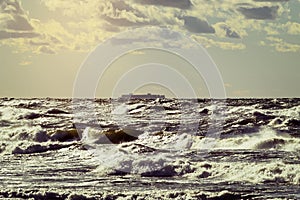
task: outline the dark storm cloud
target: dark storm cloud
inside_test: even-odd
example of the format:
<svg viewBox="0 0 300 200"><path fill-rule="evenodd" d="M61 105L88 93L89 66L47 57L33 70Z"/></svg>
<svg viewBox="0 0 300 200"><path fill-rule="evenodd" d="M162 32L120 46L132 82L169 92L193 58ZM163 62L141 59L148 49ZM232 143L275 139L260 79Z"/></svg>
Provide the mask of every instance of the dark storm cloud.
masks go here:
<svg viewBox="0 0 300 200"><path fill-rule="evenodd" d="M116 27L122 27L137 26L152 25L156 25L159 23L152 21L151 21L142 13L138 10L133 8L128 4L123 1L117 0L115 1L111 1L112 9L113 7L113 12L105 15L102 15L101 18L108 22ZM108 31L112 31L110 27L107 25L103 27ZM119 17L119 12L123 12L123 17ZM137 19L138 17L138 20L134 19L132 19L132 13ZM126 15L129 14L130 12L130 15ZM112 30L115 31L117 30Z"/></svg>
<svg viewBox="0 0 300 200"><path fill-rule="evenodd" d="M154 25L158 24L154 22L150 22L144 21L138 22L130 21L129 19L125 18L115 18L107 16L103 16L104 19L111 24L118 26L141 26L150 25Z"/></svg>
<svg viewBox="0 0 300 200"><path fill-rule="evenodd" d="M166 41L173 41L180 40L182 37L179 33L168 30L170 29L162 28L158 28L151 27L143 29L139 32L136 33L136 35L131 34L131 32L126 33L126 35L123 35L119 37L115 37L110 39L111 44L114 45L124 45L136 43L144 43L142 44L149 43L154 43L166 45Z"/></svg>
<svg viewBox="0 0 300 200"><path fill-rule="evenodd" d="M0 39L19 38L31 38L39 36L39 34L35 33L32 26L29 21L24 11L18 1L0 0Z"/></svg>
<svg viewBox="0 0 300 200"><path fill-rule="evenodd" d="M40 53L49 54L56 54L56 52L48 46L40 46L38 49L39 54Z"/></svg>
<svg viewBox="0 0 300 200"><path fill-rule="evenodd" d="M132 11L133 10L131 6L126 3L124 2L126 1L121 0L123 1L111 1L112 5L114 8L115 9L128 11Z"/></svg>
<svg viewBox="0 0 300 200"><path fill-rule="evenodd" d="M31 30L34 28L30 25L30 23L25 14L18 1L13 1L4 0L0 1L0 27L4 28L5 29L18 30L22 31Z"/></svg>
<svg viewBox="0 0 300 200"><path fill-rule="evenodd" d="M290 0L254 0L252 1L259 2L287 2Z"/></svg>
<svg viewBox="0 0 300 200"><path fill-rule="evenodd" d="M28 21L25 16L18 15L14 15L12 19L6 21L6 27L7 29L16 30L24 31L29 30L27 31L33 30L33 28Z"/></svg>
<svg viewBox="0 0 300 200"><path fill-rule="evenodd" d="M215 33L215 29L210 25L209 25L207 21L203 20L200 19L192 16L183 16L185 17L181 17L184 21L184 27L189 31L193 33Z"/></svg>
<svg viewBox="0 0 300 200"><path fill-rule="evenodd" d="M29 43L30 45L35 46L46 46L51 45L47 42L40 42L42 41L37 42L33 40L30 40Z"/></svg>
<svg viewBox="0 0 300 200"><path fill-rule="evenodd" d="M243 7L238 8L238 11L242 13L247 19L268 20L272 20L275 19L278 15L278 11L279 7L278 6L274 6L268 7L269 6L265 6L263 7L257 7L253 8Z"/></svg>
<svg viewBox="0 0 300 200"><path fill-rule="evenodd" d="M136 0L134 1L141 4L152 5L162 6L178 8L183 9L190 9L193 5L191 1L189 0Z"/></svg>
<svg viewBox="0 0 300 200"><path fill-rule="evenodd" d="M107 16L103 16L104 19L111 24L119 26L132 26L136 25L136 23L128 20L129 19L123 18L115 18Z"/></svg>
<svg viewBox="0 0 300 200"><path fill-rule="evenodd" d="M174 40L180 40L182 37L179 33L171 31L167 29L163 29L159 31L161 32L159 33L161 38L165 39Z"/></svg>
<svg viewBox="0 0 300 200"><path fill-rule="evenodd" d="M240 39L241 37L238 33L231 29L229 26L225 25L221 25L220 27L226 31L226 37L233 38L235 38Z"/></svg>
<svg viewBox="0 0 300 200"><path fill-rule="evenodd" d="M31 38L38 37L39 35L38 33L32 32L12 32L4 31L0 31L0 40L2 39L17 38Z"/></svg>
<svg viewBox="0 0 300 200"><path fill-rule="evenodd" d="M0 7L1 13L18 14L24 14L24 12L20 5L18 1L2 0L0 0Z"/></svg>

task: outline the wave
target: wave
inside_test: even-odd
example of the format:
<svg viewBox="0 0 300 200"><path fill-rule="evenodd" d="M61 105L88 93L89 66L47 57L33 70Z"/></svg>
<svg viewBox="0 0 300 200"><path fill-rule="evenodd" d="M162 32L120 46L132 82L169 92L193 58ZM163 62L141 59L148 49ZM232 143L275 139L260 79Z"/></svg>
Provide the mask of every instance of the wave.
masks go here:
<svg viewBox="0 0 300 200"><path fill-rule="evenodd" d="M118 176L132 174L138 174L143 177L153 178L158 177L187 178L188 180L237 181L256 183L278 183L299 184L299 163L300 137L299 115L300 111L299 100L280 99L276 100L230 100L215 104L213 100L197 101L170 99L149 101L141 100L111 104L110 100L96 101L89 101L88 105L83 104L75 105L80 108L77 114L81 117L73 119L75 115L70 100L36 99L27 100L23 99L1 99L0 114L0 153L7 155L22 155L41 154L47 152L56 152L62 149L77 148L81 150L86 150L94 156L91 162L98 162L99 167L93 172L100 175ZM94 113L87 112L92 110Z"/></svg>
<svg viewBox="0 0 300 200"><path fill-rule="evenodd" d="M229 199L233 200L244 199L249 199L258 195L254 195L240 194L236 193L225 190L220 192L215 192L215 193L207 191L205 192L189 190L190 189L179 190L175 190L171 191L169 190L159 189L154 192L150 190L142 191L125 191L121 192L117 191L100 191L93 195L83 194L86 192L79 192L69 191L69 195L64 192L38 192L34 190L18 190L18 192L8 190L0 193L0 197L8 198L37 199L61 199L76 200L80 199L85 200L108 199L170 199L191 199L212 200L216 200Z"/></svg>
<svg viewBox="0 0 300 200"><path fill-rule="evenodd" d="M205 143L210 140L212 144L209 148L214 149L273 149L291 151L300 151L300 138L290 136L291 135L276 131L270 128L264 128L250 134L237 135L229 137L219 138L216 139L212 138L196 138L192 148L198 149L205 148L206 144Z"/></svg>
<svg viewBox="0 0 300 200"><path fill-rule="evenodd" d="M52 151L61 149L70 147L74 145L77 145L77 143L73 143L65 144L58 143L56 144L47 144L49 145L43 144L30 144L29 146L25 146L23 149L22 146L18 146L13 149L12 153L15 154L26 154L43 153L48 151Z"/></svg>

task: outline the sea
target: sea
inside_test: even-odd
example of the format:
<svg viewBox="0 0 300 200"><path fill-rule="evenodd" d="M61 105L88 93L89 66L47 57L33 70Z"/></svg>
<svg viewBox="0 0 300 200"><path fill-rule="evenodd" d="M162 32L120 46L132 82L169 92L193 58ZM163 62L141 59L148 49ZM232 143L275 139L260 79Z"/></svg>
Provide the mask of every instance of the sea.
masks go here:
<svg viewBox="0 0 300 200"><path fill-rule="evenodd" d="M294 98L244 99L182 99L174 98L152 99L70 99L36 98L27 99L17 98L0 98L0 199L154 199L197 199L201 200L242 199L300 199L300 99Z"/></svg>

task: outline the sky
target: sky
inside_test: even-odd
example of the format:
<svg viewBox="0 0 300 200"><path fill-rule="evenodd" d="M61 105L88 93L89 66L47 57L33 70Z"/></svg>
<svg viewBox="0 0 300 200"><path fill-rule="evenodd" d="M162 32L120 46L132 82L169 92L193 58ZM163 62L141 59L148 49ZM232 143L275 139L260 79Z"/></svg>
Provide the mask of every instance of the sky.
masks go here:
<svg viewBox="0 0 300 200"><path fill-rule="evenodd" d="M87 59L90 54L98 45L111 38L126 31L146 27L163 27L182 34L203 46L216 65L222 77L227 97L235 98L244 97L300 97L300 69L300 0L163 0L79 0L75 1L59 0L48 1L44 0L0 0L0 96L5 97L73 97L74 84L82 65ZM144 88L138 85L136 92L159 92L171 94L171 89L163 86L145 84ZM130 56L114 67L121 73L123 65L134 65L135 56ZM203 88L204 92L196 93L200 97L207 97L203 84L198 88ZM117 79L112 72L106 84L116 84L109 79ZM188 66L182 63L181 68L188 71ZM107 87L100 82L98 87ZM137 72L133 78L138 76Z"/></svg>

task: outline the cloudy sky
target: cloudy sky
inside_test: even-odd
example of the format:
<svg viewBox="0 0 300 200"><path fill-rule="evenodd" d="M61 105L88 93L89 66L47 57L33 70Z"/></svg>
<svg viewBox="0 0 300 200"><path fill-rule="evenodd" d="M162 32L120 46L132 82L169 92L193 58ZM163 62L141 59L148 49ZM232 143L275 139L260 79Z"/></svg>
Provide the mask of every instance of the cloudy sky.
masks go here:
<svg viewBox="0 0 300 200"><path fill-rule="evenodd" d="M124 31L142 27L164 27L185 34L205 47L218 67L223 79L226 91L228 97L300 97L299 87L300 83L300 0L157 0L79 0L75 1L59 0L22 0L0 0L0 56L1 60L0 75L0 96L25 97L72 97L73 86L78 70L88 55L98 44L111 37Z"/></svg>

